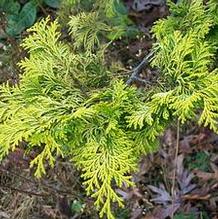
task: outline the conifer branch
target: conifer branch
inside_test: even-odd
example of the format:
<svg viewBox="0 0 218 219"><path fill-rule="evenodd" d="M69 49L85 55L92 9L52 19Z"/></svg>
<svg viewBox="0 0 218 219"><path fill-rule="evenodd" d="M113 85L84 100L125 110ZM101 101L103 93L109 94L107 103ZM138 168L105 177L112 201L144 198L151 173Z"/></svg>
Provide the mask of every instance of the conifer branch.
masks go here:
<svg viewBox="0 0 218 219"><path fill-rule="evenodd" d="M139 65L134 68L130 77L127 81L126 83L127 85L131 85L133 82L138 81L145 84L149 83L148 81L143 79L139 78L139 75L143 68L147 66L149 64L150 60L152 57L154 53L152 50L139 64Z"/></svg>

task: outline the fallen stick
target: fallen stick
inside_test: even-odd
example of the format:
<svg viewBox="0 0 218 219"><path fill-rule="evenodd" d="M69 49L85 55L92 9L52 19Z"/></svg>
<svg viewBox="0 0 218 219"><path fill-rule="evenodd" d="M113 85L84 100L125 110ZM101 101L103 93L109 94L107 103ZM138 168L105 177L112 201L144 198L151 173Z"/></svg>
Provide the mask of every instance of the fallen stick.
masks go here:
<svg viewBox="0 0 218 219"><path fill-rule="evenodd" d="M131 85L134 81L138 81L142 83L147 83L149 82L143 79L139 78L139 75L143 68L148 65L149 62L154 53L153 51L151 52L145 57L144 58L139 64L139 65L134 68L130 77L127 81L126 83L127 85Z"/></svg>

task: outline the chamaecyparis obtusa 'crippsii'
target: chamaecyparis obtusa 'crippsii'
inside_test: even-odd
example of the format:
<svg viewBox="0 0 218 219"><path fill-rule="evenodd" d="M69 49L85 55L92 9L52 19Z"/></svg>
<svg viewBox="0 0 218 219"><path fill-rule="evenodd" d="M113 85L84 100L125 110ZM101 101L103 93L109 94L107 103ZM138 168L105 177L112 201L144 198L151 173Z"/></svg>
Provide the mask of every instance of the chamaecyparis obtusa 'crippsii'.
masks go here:
<svg viewBox="0 0 218 219"><path fill-rule="evenodd" d="M82 176L87 193L95 199L95 204L100 212L100 217L106 216L110 219L114 218L112 211L112 203L117 202L121 208L124 200L116 193L115 187L134 186L131 176L131 172L136 171L140 156L157 149L157 138L170 123L178 119L183 123L190 119L195 120L201 125L207 126L218 133L218 75L214 60L218 41L218 35L216 30L218 26L218 8L216 0L211 0L204 4L203 0L181 1L177 4L170 2L171 15L164 19L157 21L152 30L156 42L152 49L154 53L151 63L152 66L160 69L160 73L157 86L150 87L148 92L140 92L114 76L110 69L105 63L101 51L101 42L99 37L107 35L112 31L121 34L124 26L114 28L109 21L118 14L112 8L108 9L109 16L101 21L102 12L107 1L99 0L92 11L85 11L71 17L69 24L70 33L74 38L74 44L60 41L60 28L57 21L52 22L47 18L40 21L27 31L31 34L23 41L22 45L30 55L18 64L23 72L19 84L12 86L6 83L1 85L0 108L0 159L2 159L22 141L28 142L27 150L37 148L38 154L31 162L30 166L35 168L35 177L41 177L45 172L45 162L54 167L57 156L67 157L83 172ZM115 0L110 0L112 6Z"/></svg>

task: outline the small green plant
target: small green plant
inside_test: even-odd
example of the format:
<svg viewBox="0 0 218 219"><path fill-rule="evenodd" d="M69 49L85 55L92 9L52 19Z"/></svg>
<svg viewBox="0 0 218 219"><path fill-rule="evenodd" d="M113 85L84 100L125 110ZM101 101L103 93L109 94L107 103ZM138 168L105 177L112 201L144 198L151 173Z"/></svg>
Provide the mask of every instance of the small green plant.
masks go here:
<svg viewBox="0 0 218 219"><path fill-rule="evenodd" d="M196 217L197 216L193 213L188 214L180 213L181 214L177 214L173 217L176 219L195 219Z"/></svg>
<svg viewBox="0 0 218 219"><path fill-rule="evenodd" d="M35 1L33 1L27 2L22 8L18 1L14 1L12 0L10 1L5 0L1 1L0 6L1 11L5 12L6 14L7 25L5 30L6 34L10 35L11 36L16 36L20 34L24 29L31 26L35 22L37 10L37 5ZM5 36L0 36L3 37Z"/></svg>
<svg viewBox="0 0 218 219"><path fill-rule="evenodd" d="M209 171L210 163L210 157L206 152L203 151L199 152L195 152L197 153L191 156L187 156L186 160L188 167L188 169L192 170L194 169L198 169L204 171Z"/></svg>
<svg viewBox="0 0 218 219"><path fill-rule="evenodd" d="M100 211L100 217L106 214L109 219L115 218L112 212L112 203L116 202L119 206L123 207L123 201L114 188L134 185L131 179L131 172L136 170L137 163L141 155L157 149L158 138L168 125L178 119L182 123L191 119L218 132L218 76L217 69L214 69L214 54L217 48L211 39L211 31L216 24L218 15L215 1L210 1L205 5L202 0L196 0L190 1L182 0L178 4L170 3L172 15L165 19L158 21L152 30L156 39L153 51L152 65L160 69L160 74L157 84L147 90L140 92L115 76L105 62L101 46L102 34L113 32L108 20L100 23L98 16L108 10L111 12L111 8L106 7L109 3L113 5L118 0L97 0L93 10L73 16L69 22L71 35L75 41L73 46L60 40L60 28L57 21L50 22L48 18L40 21L28 30L30 34L21 45L29 52L29 56L18 64L24 72L18 85L12 86L5 84L1 86L0 107L0 159L2 159L22 141L28 142L27 151L36 148L39 154L31 161L30 166L36 168L35 177L41 177L46 171L45 166L47 162L53 167L57 156L67 157L81 170L87 194L95 198L95 205Z"/></svg>
<svg viewBox="0 0 218 219"><path fill-rule="evenodd" d="M185 213L181 213L177 214L173 217L176 219L195 219L197 215L194 213L187 213L189 214ZM209 218L206 212L201 212L198 214L198 218L203 219L209 219Z"/></svg>
<svg viewBox="0 0 218 219"><path fill-rule="evenodd" d="M70 208L71 206L71 211L73 214L77 213L78 214L84 211L85 204L84 204L79 200L74 200L71 204Z"/></svg>
<svg viewBox="0 0 218 219"><path fill-rule="evenodd" d="M23 5L20 4L19 1L15 0L1 0L0 3L0 12L4 12L6 16L7 25L5 30L7 35L15 37L19 35L24 30L29 27L33 25L36 19L37 11L39 5L46 4L46 5L54 8L58 8L60 4L60 0L31 0L26 3ZM4 38L5 36L6 35L2 35L0 38Z"/></svg>

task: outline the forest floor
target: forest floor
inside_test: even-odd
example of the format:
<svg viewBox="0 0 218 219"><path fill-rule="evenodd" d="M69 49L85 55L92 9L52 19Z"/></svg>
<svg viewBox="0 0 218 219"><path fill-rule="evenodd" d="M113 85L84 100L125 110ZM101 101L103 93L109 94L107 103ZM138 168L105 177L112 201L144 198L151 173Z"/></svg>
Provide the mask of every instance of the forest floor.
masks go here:
<svg viewBox="0 0 218 219"><path fill-rule="evenodd" d="M162 219L166 218L183 219L218 219L218 136L213 133L208 129L196 126L196 124L190 123L183 126L178 123L167 129L165 133L160 139L160 149L155 153L142 157L139 166L138 172L133 174L133 179L136 183L136 187L128 189L116 190L124 198L126 206L125 209L118 209L115 205L116 219ZM77 219L81 218L86 219L98 219L98 212L93 208L94 201L86 196L84 188L81 183L80 174L68 160L58 159L54 169L48 169L47 175L39 180L33 177L33 170L29 169L29 163L35 152L26 155L22 149L16 149L0 164L0 219ZM112 54L119 59L125 68L130 70L142 60L152 46L153 41L149 31L155 21L160 18L167 16L169 13L166 4L154 5L150 4L145 7L141 5L134 5L134 0L125 0L126 7L129 9L129 16L141 30L143 36L127 42L119 40L114 43ZM23 52L19 46L21 39L26 34L24 30L21 37L17 39L10 37L0 41L0 83L7 81L14 84L18 82L20 73L16 64L22 57ZM142 77L153 79L148 68L141 73ZM44 8L43 11L54 16L56 12L48 8Z"/></svg>

